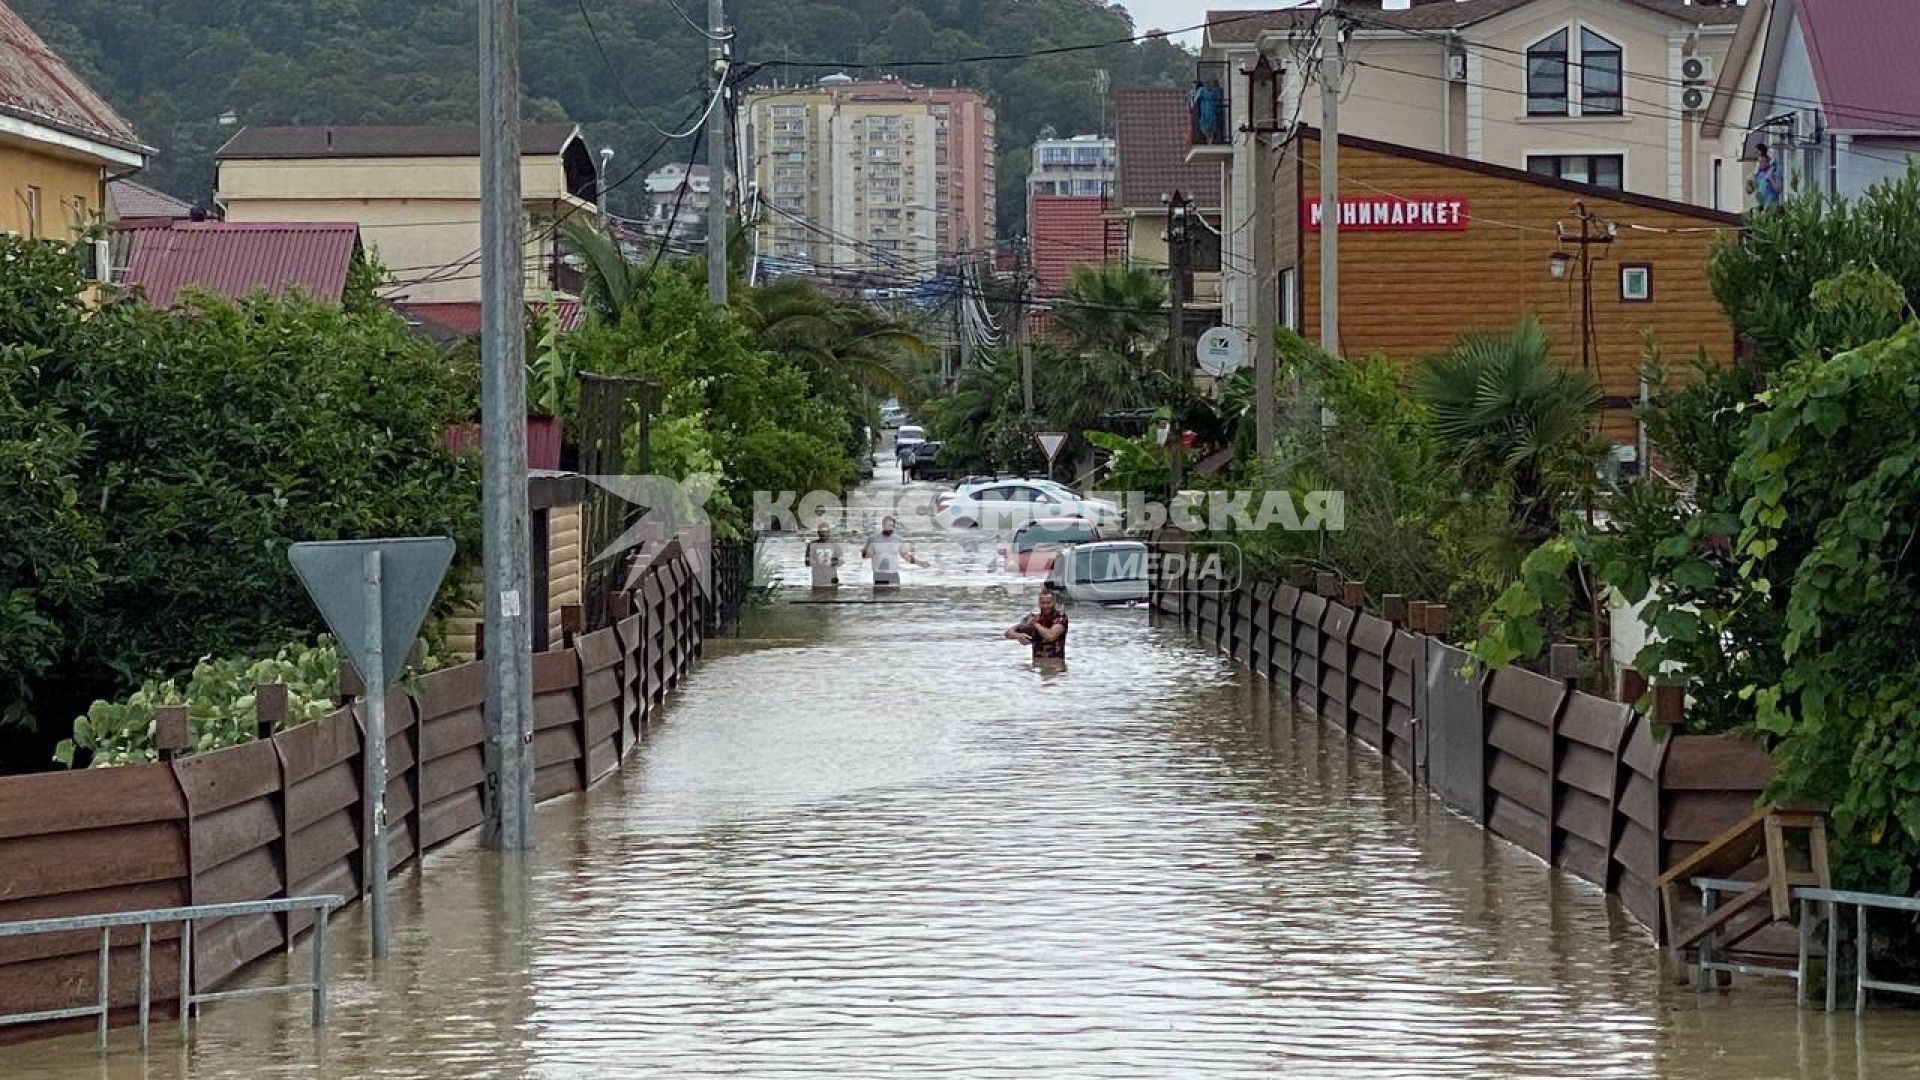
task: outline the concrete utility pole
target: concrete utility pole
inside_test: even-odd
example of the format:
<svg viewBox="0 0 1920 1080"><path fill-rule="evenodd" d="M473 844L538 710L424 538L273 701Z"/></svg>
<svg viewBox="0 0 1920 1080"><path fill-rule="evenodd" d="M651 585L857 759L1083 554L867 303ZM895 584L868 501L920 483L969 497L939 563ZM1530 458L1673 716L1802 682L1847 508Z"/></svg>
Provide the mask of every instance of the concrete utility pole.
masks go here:
<svg viewBox="0 0 1920 1080"><path fill-rule="evenodd" d="M1248 132L1251 179L1249 195L1252 205L1252 254L1253 286L1251 330L1255 383L1255 441L1257 454L1263 459L1273 454L1275 434L1275 334L1280 321L1274 199L1274 165L1265 135L1258 130Z"/></svg>
<svg viewBox="0 0 1920 1080"><path fill-rule="evenodd" d="M1030 278L1028 246L1023 242L1018 249L1015 282L1016 291L1013 332L1021 363L1023 409L1025 416L1032 418L1035 413L1033 363L1028 321L1029 317L1028 299Z"/></svg>
<svg viewBox="0 0 1920 1080"><path fill-rule="evenodd" d="M729 143L730 115L725 98L729 72L727 62L730 50L727 34L723 0L708 0L710 81L711 91L716 97L709 114L706 139L709 174L709 190L707 250L709 300L716 305L726 305L728 298L728 272L727 247L730 218L727 181L730 160Z"/></svg>
<svg viewBox="0 0 1920 1080"><path fill-rule="evenodd" d="M1176 190L1167 200L1166 237L1169 256L1169 369L1174 390L1167 449L1169 456L1169 502L1177 497L1183 483L1184 446L1182 441L1183 427L1179 413L1180 388L1188 379L1190 370L1185 337L1185 304L1191 273L1189 221L1190 203L1182 192Z"/></svg>
<svg viewBox="0 0 1920 1080"><path fill-rule="evenodd" d="M1322 102L1322 127L1320 173L1321 192L1320 343L1322 349L1331 355L1340 356L1339 323L1339 298L1338 107L1342 81L1340 0L1321 0L1318 35L1319 43L1319 78Z"/></svg>
<svg viewBox="0 0 1920 1080"><path fill-rule="evenodd" d="M479 30L482 103L482 400L485 597L484 606L488 793L484 845L509 850L532 848L532 661L527 609L531 601L524 347L524 301L517 0L481 0Z"/></svg>

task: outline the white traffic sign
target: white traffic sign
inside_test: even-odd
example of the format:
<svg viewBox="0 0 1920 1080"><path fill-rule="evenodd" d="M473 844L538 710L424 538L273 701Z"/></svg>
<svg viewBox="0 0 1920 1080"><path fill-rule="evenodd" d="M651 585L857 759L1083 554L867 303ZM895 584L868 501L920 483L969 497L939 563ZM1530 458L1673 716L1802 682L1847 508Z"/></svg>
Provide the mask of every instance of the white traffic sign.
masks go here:
<svg viewBox="0 0 1920 1080"><path fill-rule="evenodd" d="M1050 466L1055 459L1069 436L1064 433L1039 433L1034 436L1037 443L1045 455Z"/></svg>
<svg viewBox="0 0 1920 1080"><path fill-rule="evenodd" d="M1216 378L1225 377L1245 365L1250 346L1247 334L1235 328L1222 326L1210 329L1201 335L1196 346L1197 359L1200 367L1208 374Z"/></svg>

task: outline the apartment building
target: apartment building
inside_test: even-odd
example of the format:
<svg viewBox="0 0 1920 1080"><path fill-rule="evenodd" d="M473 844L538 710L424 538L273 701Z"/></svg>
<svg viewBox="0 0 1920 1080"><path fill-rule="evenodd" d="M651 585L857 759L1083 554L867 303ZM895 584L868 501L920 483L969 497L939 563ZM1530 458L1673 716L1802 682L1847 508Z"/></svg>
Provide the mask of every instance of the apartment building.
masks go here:
<svg viewBox="0 0 1920 1080"><path fill-rule="evenodd" d="M1116 170L1115 140L1097 135L1085 134L1064 138L1043 137L1033 144L1027 187L1028 196L1106 196L1111 194Z"/></svg>
<svg viewBox="0 0 1920 1080"><path fill-rule="evenodd" d="M982 94L968 89L935 89L892 80L860 81L834 74L808 86L763 88L748 95L748 146L759 205L759 251L766 257L811 267L905 278L931 277L943 260L990 247L994 231L994 117Z"/></svg>
<svg viewBox="0 0 1920 1080"><path fill-rule="evenodd" d="M1345 69L1339 119L1341 133L1563 180L1715 209L1738 210L1745 204L1744 124L1724 122L1735 101L1751 101L1767 5L1716 0L1417 0L1410 7L1384 10L1378 0L1351 0L1342 55ZM1230 264L1245 258L1253 153L1241 128L1249 108L1247 71L1263 54L1279 71L1278 115L1283 125L1321 125L1320 88L1312 76L1317 10L1306 8L1259 13L1212 12L1195 81L1219 90L1205 124L1197 111L1190 125L1190 159L1215 163L1222 170ZM1228 282L1227 321L1244 323L1251 310L1244 276Z"/></svg>

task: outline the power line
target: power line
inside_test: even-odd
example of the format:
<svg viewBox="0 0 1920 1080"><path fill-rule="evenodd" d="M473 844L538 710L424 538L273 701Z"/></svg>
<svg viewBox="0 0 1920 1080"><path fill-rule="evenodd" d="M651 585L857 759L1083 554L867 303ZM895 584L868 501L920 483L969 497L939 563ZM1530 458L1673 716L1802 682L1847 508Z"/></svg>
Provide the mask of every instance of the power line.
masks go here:
<svg viewBox="0 0 1920 1080"><path fill-rule="evenodd" d="M941 67L980 63L1013 61L1123 46L1265 17L1271 13L1262 11L1235 14L1170 31L1152 30L1115 39L1015 52L993 53L942 59L914 59L879 62L845 61L762 61L752 66L754 71L769 67L846 70L868 70L907 67Z"/></svg>

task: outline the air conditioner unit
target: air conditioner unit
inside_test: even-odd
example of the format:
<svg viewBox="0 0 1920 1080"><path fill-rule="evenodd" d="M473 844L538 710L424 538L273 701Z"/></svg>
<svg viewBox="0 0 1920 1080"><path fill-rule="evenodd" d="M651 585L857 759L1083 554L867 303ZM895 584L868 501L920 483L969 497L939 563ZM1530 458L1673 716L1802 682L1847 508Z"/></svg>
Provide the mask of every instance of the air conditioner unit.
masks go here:
<svg viewBox="0 0 1920 1080"><path fill-rule="evenodd" d="M1682 92L1682 109L1687 112L1696 112L1704 110L1707 106L1711 99L1711 91L1703 86L1688 86Z"/></svg>
<svg viewBox="0 0 1920 1080"><path fill-rule="evenodd" d="M1821 113L1814 109L1798 109L1793 115L1793 137L1795 142L1803 144L1814 144L1819 142L1821 135Z"/></svg>
<svg viewBox="0 0 1920 1080"><path fill-rule="evenodd" d="M1683 81L1690 83L1711 82L1714 77L1714 67L1712 57L1704 55L1688 55L1682 59L1681 72Z"/></svg>
<svg viewBox="0 0 1920 1080"><path fill-rule="evenodd" d="M1464 82L1467 77L1467 55L1463 52L1452 52L1447 55L1446 77L1450 82Z"/></svg>

